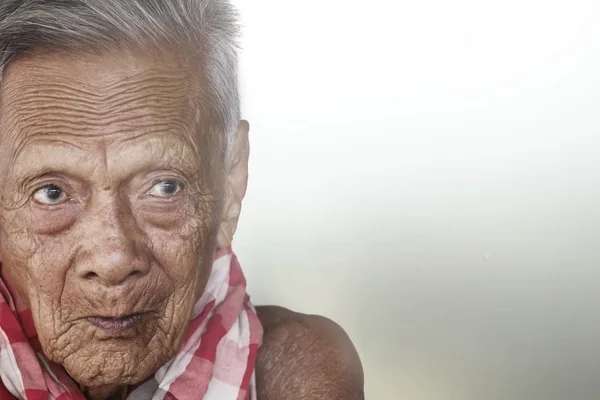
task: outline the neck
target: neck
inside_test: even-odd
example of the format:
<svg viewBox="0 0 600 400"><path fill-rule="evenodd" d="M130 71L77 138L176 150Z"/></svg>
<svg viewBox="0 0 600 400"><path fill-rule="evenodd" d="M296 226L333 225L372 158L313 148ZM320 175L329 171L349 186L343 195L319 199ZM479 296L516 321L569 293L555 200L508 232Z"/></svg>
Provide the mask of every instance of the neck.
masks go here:
<svg viewBox="0 0 600 400"><path fill-rule="evenodd" d="M125 399L127 388L126 386L117 386L111 385L109 386L105 386L93 388L85 388L82 390L85 394L87 400L121 400Z"/></svg>

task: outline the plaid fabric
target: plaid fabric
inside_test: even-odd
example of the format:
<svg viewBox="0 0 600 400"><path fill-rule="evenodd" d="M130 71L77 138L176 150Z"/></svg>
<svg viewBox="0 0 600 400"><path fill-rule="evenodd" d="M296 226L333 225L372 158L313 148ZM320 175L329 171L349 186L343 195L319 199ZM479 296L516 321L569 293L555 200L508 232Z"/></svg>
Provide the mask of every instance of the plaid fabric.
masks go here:
<svg viewBox="0 0 600 400"><path fill-rule="evenodd" d="M175 358L161 368L148 380L130 388L126 396L127 400L190 400L195 399L222 400L255 400L254 364L262 336L262 327L246 292L246 281L236 257L229 248L217 250L210 277L203 295L195 306L184 344ZM13 299L5 283L0 279L0 399L47 400L85 399L77 384L70 378L61 366L50 362L44 357L36 335L31 312L17 299Z"/></svg>

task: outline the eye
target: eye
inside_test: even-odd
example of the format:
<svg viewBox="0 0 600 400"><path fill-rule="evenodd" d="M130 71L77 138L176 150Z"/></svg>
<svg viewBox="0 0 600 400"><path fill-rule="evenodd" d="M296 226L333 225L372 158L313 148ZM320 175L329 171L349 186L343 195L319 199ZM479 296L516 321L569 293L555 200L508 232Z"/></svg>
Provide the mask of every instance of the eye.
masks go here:
<svg viewBox="0 0 600 400"><path fill-rule="evenodd" d="M53 184L49 184L37 190L33 195L34 200L41 204L50 205L54 205L62 203L68 199L64 191L58 186Z"/></svg>
<svg viewBox="0 0 600 400"><path fill-rule="evenodd" d="M182 189L183 185L179 181L173 180L162 180L158 181L155 181L153 186L148 193L149 195L166 198L171 197L175 195Z"/></svg>

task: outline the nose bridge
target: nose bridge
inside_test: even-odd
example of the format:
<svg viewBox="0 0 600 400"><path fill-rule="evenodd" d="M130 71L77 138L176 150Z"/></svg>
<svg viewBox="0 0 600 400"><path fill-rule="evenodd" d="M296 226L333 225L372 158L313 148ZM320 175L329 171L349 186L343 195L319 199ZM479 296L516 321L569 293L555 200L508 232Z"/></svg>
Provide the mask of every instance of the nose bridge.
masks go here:
<svg viewBox="0 0 600 400"><path fill-rule="evenodd" d="M130 207L123 201L107 195L103 201L98 201L97 207L91 207L90 212L90 216L96 223L96 227L101 233L103 232L106 239L119 242L123 240L131 239L131 233L134 223Z"/></svg>
<svg viewBox="0 0 600 400"><path fill-rule="evenodd" d="M118 285L131 276L143 274L149 269L148 261L141 249L141 236L138 231L136 223L129 206L124 202L111 196L105 196L97 201L95 205L89 208L85 219L82 224L82 245L76 261L77 276L84 279L94 280L106 285Z"/></svg>

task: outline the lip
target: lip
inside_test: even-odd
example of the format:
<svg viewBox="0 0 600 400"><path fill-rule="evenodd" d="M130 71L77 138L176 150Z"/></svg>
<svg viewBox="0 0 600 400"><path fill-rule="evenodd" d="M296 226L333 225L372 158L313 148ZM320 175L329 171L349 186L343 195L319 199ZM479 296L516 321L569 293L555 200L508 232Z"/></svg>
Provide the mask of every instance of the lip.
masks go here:
<svg viewBox="0 0 600 400"><path fill-rule="evenodd" d="M118 317L93 316L86 319L95 326L110 334L119 334L131 329L140 324L144 320L145 313L140 314L134 314Z"/></svg>

